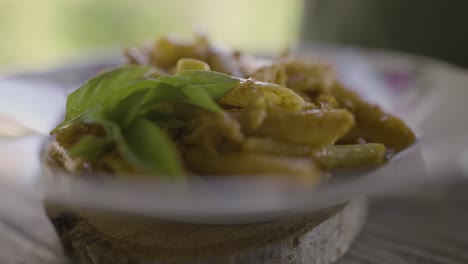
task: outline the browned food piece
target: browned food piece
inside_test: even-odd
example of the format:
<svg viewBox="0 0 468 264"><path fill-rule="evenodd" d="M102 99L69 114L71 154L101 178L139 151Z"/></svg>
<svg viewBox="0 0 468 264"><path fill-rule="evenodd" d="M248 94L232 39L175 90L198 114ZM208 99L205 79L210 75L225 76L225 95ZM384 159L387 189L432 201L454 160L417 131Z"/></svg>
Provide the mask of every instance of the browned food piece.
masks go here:
<svg viewBox="0 0 468 264"><path fill-rule="evenodd" d="M59 130L56 135L56 140L63 148L69 149L73 145L79 141L83 136L89 135L93 135L102 138L106 138L106 132L100 125L82 123L77 125L65 127Z"/></svg>
<svg viewBox="0 0 468 264"><path fill-rule="evenodd" d="M93 171L99 171L116 174L128 176L132 175L145 176L149 176L148 172L140 170L121 157L121 155L115 150L102 157L100 160L89 164Z"/></svg>
<svg viewBox="0 0 468 264"><path fill-rule="evenodd" d="M205 152L196 149L192 149L185 152L184 157L187 167L198 174L213 175L259 175L282 176L301 181L302 182L315 183L319 181L322 174L313 161L308 158L303 158L279 156L257 153L243 153L233 152L220 155L210 155Z"/></svg>
<svg viewBox="0 0 468 264"><path fill-rule="evenodd" d="M223 97L218 100L219 103L227 106L243 108L256 101L260 97L264 97L267 102L287 111L299 111L304 107L305 101L291 89L276 84L261 82L251 78L248 79L240 79L239 84Z"/></svg>
<svg viewBox="0 0 468 264"><path fill-rule="evenodd" d="M233 107L237 107L242 108L246 107L250 104L257 101L260 98L264 97L264 92L256 85L256 81L253 79L247 79L245 80L241 80L238 85L221 98L216 101L224 106Z"/></svg>
<svg viewBox="0 0 468 264"><path fill-rule="evenodd" d="M145 65L149 65L150 63L151 48L151 43L145 43L145 44L139 47L129 47L124 50L124 56L126 57L127 61L128 64Z"/></svg>
<svg viewBox="0 0 468 264"><path fill-rule="evenodd" d="M211 53L207 61L211 67L213 71L221 72L227 74L238 77L243 77L243 73L242 73L238 58L235 53L212 48Z"/></svg>
<svg viewBox="0 0 468 264"><path fill-rule="evenodd" d="M235 119L239 120L245 133L252 136L270 137L274 139L286 142L311 145L327 145L332 144L346 133L355 123L353 115L347 110L343 109L334 109L326 110L312 109L312 110L297 112L284 112L272 111L268 112L261 125L256 128L249 127L249 116L245 111L239 110L229 112Z"/></svg>
<svg viewBox="0 0 468 264"><path fill-rule="evenodd" d="M172 138L183 148L191 148L196 147L202 149L208 153L215 154L224 149L237 145L244 140L244 135L242 132L240 123L236 120L226 113L220 115L212 113L199 107L183 103L172 102L163 104L153 109L170 115L186 124L182 127L172 131Z"/></svg>
<svg viewBox="0 0 468 264"><path fill-rule="evenodd" d="M310 156L326 170L352 169L353 168L371 168L379 166L384 162L386 149L383 144L373 143L368 144L350 145L331 145L318 147L312 150L311 151Z"/></svg>
<svg viewBox="0 0 468 264"><path fill-rule="evenodd" d="M284 87L288 86L287 85L288 76L284 65L277 63L272 63L274 64L257 69L252 75L252 77L260 81L270 83L274 83Z"/></svg>
<svg viewBox="0 0 468 264"><path fill-rule="evenodd" d="M249 137L242 143L241 150L247 152L264 153L274 155L280 155L298 157L310 157L322 167L328 170L356 168L371 167L375 167L380 165L384 162L385 152L385 145L376 143L347 145L334 145L312 146L287 143L274 140L270 138L265 138Z"/></svg>
<svg viewBox="0 0 468 264"><path fill-rule="evenodd" d="M107 176L111 175L114 177L121 176L125 177L137 175L139 177L149 177L154 178L154 176L137 169L119 155L119 153L115 150L107 154L97 161L96 162L92 162L79 158L72 158L70 157L67 149L59 145L57 141L52 141L46 145L46 153L43 158L47 167L54 170L59 169L64 169L67 171L75 173L80 172L88 172L96 171L104 173Z"/></svg>
<svg viewBox="0 0 468 264"><path fill-rule="evenodd" d="M356 141L360 138L362 138L367 142L384 144L388 148L394 149L397 153L398 152L410 146L415 140L415 135L407 125L399 118L385 112L378 106L368 103L359 97L357 93L346 89L338 84L336 84L331 91L332 95L337 99L340 104L348 109L354 114L356 121L356 127L341 141L346 142Z"/></svg>
<svg viewBox="0 0 468 264"><path fill-rule="evenodd" d="M164 37L155 42L154 46L152 49L150 56L151 63L156 66L167 70L172 67L176 65L177 61L181 58L192 58L206 61L209 55L209 48L208 44L205 39L201 37L197 38L195 42L185 42L178 39L172 36L167 36L169 37Z"/></svg>
<svg viewBox="0 0 468 264"><path fill-rule="evenodd" d="M332 96L328 94L322 94L315 98L314 102L317 107L321 109L326 109L339 108L340 106L337 100Z"/></svg>
<svg viewBox="0 0 468 264"><path fill-rule="evenodd" d="M190 58L182 58L177 61L176 66L176 72L187 70L202 70L209 71L211 70L209 65L205 62L201 60Z"/></svg>
<svg viewBox="0 0 468 264"><path fill-rule="evenodd" d="M233 145L237 145L243 141L244 137L239 123L227 114L219 115L209 113L207 114L202 114L192 120L188 123L181 136L180 142L185 146L191 147L196 146L211 154L219 153L220 149L229 147Z"/></svg>
<svg viewBox="0 0 468 264"><path fill-rule="evenodd" d="M329 91L333 85L336 79L335 73L331 65L329 65L316 58L308 57L297 59L299 58L284 58L283 61L288 78L287 87L297 91L303 91L311 93L320 93Z"/></svg>

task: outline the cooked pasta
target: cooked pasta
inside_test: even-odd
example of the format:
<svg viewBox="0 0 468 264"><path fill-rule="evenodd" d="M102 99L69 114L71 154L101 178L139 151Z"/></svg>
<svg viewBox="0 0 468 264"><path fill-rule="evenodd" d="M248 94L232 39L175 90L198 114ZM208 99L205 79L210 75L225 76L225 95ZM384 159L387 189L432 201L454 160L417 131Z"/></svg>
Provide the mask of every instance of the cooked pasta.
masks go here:
<svg viewBox="0 0 468 264"><path fill-rule="evenodd" d="M406 148L415 141L414 134L400 119L385 112L378 106L365 102L355 93L343 87L337 79L331 66L315 58L284 55L278 58L262 58L222 49L211 44L205 36L197 36L193 42L184 42L172 37L164 37L152 44L128 49L125 53L131 66L126 66L90 80L68 98L67 114L63 123L51 132L56 135L57 145L68 151L68 158L80 161L78 167L118 174L136 174L165 176L202 175L284 175L288 179L315 182L328 172L339 169L370 168L381 165L390 155Z"/></svg>

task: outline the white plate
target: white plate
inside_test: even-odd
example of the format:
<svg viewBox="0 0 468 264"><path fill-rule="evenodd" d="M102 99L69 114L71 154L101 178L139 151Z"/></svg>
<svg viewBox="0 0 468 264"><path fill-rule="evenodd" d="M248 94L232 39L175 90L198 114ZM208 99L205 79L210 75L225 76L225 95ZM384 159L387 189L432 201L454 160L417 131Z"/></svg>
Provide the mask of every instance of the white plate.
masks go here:
<svg viewBox="0 0 468 264"><path fill-rule="evenodd" d="M300 188L270 181L220 178L213 180L193 179L182 185L157 182L123 182L110 179L91 180L87 178L45 173L39 166L40 143L46 139L40 136L0 141L0 175L8 179L22 182L39 189L50 199L60 202L134 213L185 222L226 224L265 221L328 207L351 199L362 194L380 194L402 189L415 188L423 184L452 178L449 174L460 175L467 171L468 157L468 107L465 103L468 97L468 74L465 70L426 58L387 52L338 47L319 47L309 46L304 50L320 54L336 65L340 78L348 87L361 93L369 100L380 104L387 110L403 118L414 130L418 137L418 143L394 159L390 164L370 173L330 182L314 189ZM78 87L80 83L103 68L119 64L117 60L68 66L40 73L24 74L0 80L0 112L8 112L38 131L46 132L58 122L64 110L66 93Z"/></svg>

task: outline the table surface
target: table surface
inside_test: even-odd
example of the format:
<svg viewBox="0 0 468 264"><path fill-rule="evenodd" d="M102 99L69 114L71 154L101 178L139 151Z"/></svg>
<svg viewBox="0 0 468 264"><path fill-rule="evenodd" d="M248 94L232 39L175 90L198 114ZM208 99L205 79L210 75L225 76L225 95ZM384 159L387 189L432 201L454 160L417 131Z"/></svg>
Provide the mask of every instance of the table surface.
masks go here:
<svg viewBox="0 0 468 264"><path fill-rule="evenodd" d="M340 264L350 264L365 263L373 264L438 263L449 264L468 263L468 182L439 188L425 188L385 198L375 198L372 204L368 222L348 253L336 263ZM51 225L46 218L41 202L34 194L0 186L0 263L5 264L21 263L42 264L69 263L65 257L59 241Z"/></svg>

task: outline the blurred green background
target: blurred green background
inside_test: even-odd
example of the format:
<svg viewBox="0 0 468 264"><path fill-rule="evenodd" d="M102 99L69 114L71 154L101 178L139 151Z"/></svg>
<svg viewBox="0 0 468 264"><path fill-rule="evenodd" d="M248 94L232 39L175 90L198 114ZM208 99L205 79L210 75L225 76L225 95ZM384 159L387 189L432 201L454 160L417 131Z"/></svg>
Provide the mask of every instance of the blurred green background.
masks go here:
<svg viewBox="0 0 468 264"><path fill-rule="evenodd" d="M5 69L19 69L52 65L72 58L91 50L121 47L134 44L172 32L180 33L189 37L196 27L204 28L214 41L243 50L264 53L278 52L290 45L294 45L299 40L383 48L405 51L439 58L468 67L468 36L465 32L466 13L468 1L455 1L449 4L439 0L426 0L423 5L417 1L396 0L388 1L362 0L145 0L0 0L0 68Z"/></svg>
<svg viewBox="0 0 468 264"><path fill-rule="evenodd" d="M307 41L340 43L341 44L403 51L437 58L468 67L468 23L467 19L468 1L462 0L443 1L439 0L381 0L306 0L305 5L304 26L301 39Z"/></svg>
<svg viewBox="0 0 468 264"><path fill-rule="evenodd" d="M277 52L296 42L299 35L299 26L301 21L303 1L298 0L164 0L7 0L0 0L0 65L18 64L37 67L54 64L86 51L109 46L122 46L135 44L148 39L152 39L170 32L174 32L189 36L198 27L205 29L210 35L212 39L223 44L250 51Z"/></svg>

